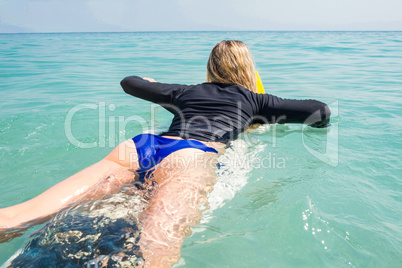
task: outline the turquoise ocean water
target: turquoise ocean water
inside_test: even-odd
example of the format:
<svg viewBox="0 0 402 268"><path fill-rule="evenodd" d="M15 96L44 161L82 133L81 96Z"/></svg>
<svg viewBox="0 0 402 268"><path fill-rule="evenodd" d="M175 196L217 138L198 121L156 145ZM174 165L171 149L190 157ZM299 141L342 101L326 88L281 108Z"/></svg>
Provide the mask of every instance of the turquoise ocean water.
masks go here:
<svg viewBox="0 0 402 268"><path fill-rule="evenodd" d="M28 200L58 182L104 157L119 142L145 131L161 132L169 126L171 116L163 110L124 94L119 85L121 79L129 75L149 76L161 82L191 84L204 82L207 58L212 47L222 39L240 39L250 47L266 90L270 93L287 98L314 98L328 103L332 111L332 126L326 130L297 125L283 125L259 128L244 135L227 151L225 168L217 171L218 183L210 196L211 210L206 212L200 224L193 228L193 234L185 239L178 267L402 267L402 170L402 32L168 32L164 33L82 33L60 34L0 34L0 208ZM42 226L29 229L24 236L0 245L0 264L5 262L27 243L30 234ZM231 154L245 156L242 163L235 163Z"/></svg>

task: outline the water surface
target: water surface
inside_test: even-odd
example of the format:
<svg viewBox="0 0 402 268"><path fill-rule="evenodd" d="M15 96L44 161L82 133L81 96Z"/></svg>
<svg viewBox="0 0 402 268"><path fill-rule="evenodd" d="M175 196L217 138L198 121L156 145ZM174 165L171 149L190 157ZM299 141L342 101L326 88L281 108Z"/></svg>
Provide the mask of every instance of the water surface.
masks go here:
<svg viewBox="0 0 402 268"><path fill-rule="evenodd" d="M401 138L402 128L402 32L167 32L160 33L4 34L0 34L0 206L4 207L28 200L58 182L104 157L119 142L145 131L159 132L167 129L172 117L162 109L124 94L119 85L121 79L129 75L149 76L161 82L193 84L204 81L207 58L212 47L222 39L239 39L249 45L266 90L270 93L287 98L313 98L329 103L332 110L332 127L328 130L320 130L298 125L283 125L269 128L263 127L242 136L227 152L218 173L218 182L209 199L211 207L201 222L184 242L179 267L400 267L402 258ZM0 264L4 262L27 243L30 235L44 225L30 229L25 235L0 246ZM245 156L236 163L232 154Z"/></svg>

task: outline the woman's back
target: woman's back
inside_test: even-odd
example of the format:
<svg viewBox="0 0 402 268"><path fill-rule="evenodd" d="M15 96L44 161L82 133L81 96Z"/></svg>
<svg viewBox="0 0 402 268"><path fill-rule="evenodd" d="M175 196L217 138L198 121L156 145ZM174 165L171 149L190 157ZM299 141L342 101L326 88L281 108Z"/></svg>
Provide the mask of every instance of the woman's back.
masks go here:
<svg viewBox="0 0 402 268"><path fill-rule="evenodd" d="M175 136L203 141L228 143L226 142L233 140L251 124L256 123L301 123L327 125L330 114L328 107L324 103L313 100L292 100L284 99L268 94L257 94L238 85L233 85L217 83L206 83L188 86L187 85L167 84L147 81L137 76L131 76L124 79L121 84L126 93L159 104L175 115L168 130L160 135Z"/></svg>

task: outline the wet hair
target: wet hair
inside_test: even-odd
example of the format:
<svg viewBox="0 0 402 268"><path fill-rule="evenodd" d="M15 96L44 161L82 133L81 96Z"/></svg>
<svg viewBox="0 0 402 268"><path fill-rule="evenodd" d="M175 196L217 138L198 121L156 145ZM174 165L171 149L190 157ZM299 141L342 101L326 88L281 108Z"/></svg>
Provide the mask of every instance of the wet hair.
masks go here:
<svg viewBox="0 0 402 268"><path fill-rule="evenodd" d="M255 65L250 50L243 42L235 40L223 40L212 49L207 65L207 73L206 82L219 83L232 84L239 85L250 90L250 91L257 92L256 80Z"/></svg>

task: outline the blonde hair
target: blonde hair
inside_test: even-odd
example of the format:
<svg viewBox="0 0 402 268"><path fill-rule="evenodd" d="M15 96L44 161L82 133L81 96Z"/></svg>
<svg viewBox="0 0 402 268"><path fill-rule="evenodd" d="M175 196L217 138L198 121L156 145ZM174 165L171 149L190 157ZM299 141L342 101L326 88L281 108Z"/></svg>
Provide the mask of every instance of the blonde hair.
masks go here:
<svg viewBox="0 0 402 268"><path fill-rule="evenodd" d="M207 73L206 82L233 84L239 85L252 91L257 93L257 81L254 62L250 50L243 42L234 40L223 40L212 49L207 65Z"/></svg>

